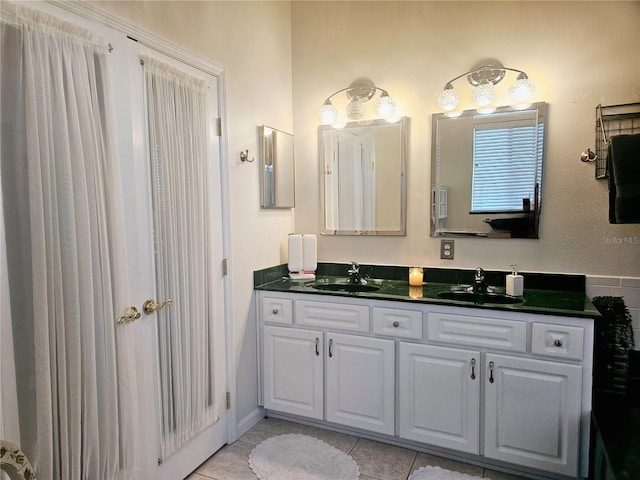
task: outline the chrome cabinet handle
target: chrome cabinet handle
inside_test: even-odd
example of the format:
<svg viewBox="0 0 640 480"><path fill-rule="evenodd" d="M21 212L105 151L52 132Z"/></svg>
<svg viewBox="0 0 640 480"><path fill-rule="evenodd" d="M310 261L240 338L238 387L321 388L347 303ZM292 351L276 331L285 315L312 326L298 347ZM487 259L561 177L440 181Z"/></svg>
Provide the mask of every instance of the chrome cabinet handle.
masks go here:
<svg viewBox="0 0 640 480"><path fill-rule="evenodd" d="M145 301L143 305L143 311L148 315L152 314L173 303L173 299L170 298L159 305L155 300L151 299Z"/></svg>
<svg viewBox="0 0 640 480"><path fill-rule="evenodd" d="M277 315L279 311L277 310L279 309L273 309L272 312L273 315Z"/></svg>
<svg viewBox="0 0 640 480"><path fill-rule="evenodd" d="M493 368L494 370L494 363L492 360L490 363L489 361L489 366L490 374L489 381L490 383L494 383Z"/></svg>
<svg viewBox="0 0 640 480"><path fill-rule="evenodd" d="M331 359L333 355L332 350L333 340L331 339L330 338L329 343L328 355Z"/></svg>
<svg viewBox="0 0 640 480"><path fill-rule="evenodd" d="M122 324L134 321L141 317L140 313L135 306L131 306L131 307L126 308L124 314L117 319L117 324Z"/></svg>
<svg viewBox="0 0 640 480"><path fill-rule="evenodd" d="M319 347L319 339L320 338L316 337L315 342L315 352L316 356L318 356L320 355L318 345Z"/></svg>
<svg viewBox="0 0 640 480"><path fill-rule="evenodd" d="M399 323L398 321L394 321L392 325L393 325L394 328L398 328L400 324Z"/></svg>
<svg viewBox="0 0 640 480"><path fill-rule="evenodd" d="M475 372L476 360L477 359L473 358L471 360L471 373L470 378L473 380L477 379L476 378Z"/></svg>
<svg viewBox="0 0 640 480"><path fill-rule="evenodd" d="M563 344L562 340L558 339L557 338L554 342L554 346L558 347L562 347Z"/></svg>

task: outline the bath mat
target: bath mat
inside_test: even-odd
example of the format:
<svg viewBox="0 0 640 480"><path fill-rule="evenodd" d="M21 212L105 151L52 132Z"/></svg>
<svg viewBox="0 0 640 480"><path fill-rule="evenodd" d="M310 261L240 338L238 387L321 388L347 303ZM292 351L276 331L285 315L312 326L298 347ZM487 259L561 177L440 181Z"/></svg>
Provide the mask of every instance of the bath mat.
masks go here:
<svg viewBox="0 0 640 480"><path fill-rule="evenodd" d="M351 457L338 449L318 439L307 435L297 434L285 434L269 438L257 445L249 455L249 465L259 480L359 480L359 468Z"/></svg>
<svg viewBox="0 0 640 480"><path fill-rule="evenodd" d="M440 467L426 466L414 471L408 480L488 480L479 477L447 470Z"/></svg>

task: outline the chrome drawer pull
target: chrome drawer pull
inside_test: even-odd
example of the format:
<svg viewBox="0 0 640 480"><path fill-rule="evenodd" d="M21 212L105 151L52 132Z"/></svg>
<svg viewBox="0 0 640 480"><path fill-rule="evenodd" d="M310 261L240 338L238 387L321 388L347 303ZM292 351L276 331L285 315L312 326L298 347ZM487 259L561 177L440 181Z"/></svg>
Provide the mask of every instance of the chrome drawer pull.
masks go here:
<svg viewBox="0 0 640 480"><path fill-rule="evenodd" d="M320 355L318 347L319 343L319 339L320 338L316 337L315 342L315 350L316 356L318 356Z"/></svg>
<svg viewBox="0 0 640 480"><path fill-rule="evenodd" d="M489 380L490 383L494 383L493 371L494 367L494 363L492 360L489 364L490 375Z"/></svg>
<svg viewBox="0 0 640 480"><path fill-rule="evenodd" d="M476 361L475 358L472 358L471 361L471 374L470 378L474 381L476 377L475 372Z"/></svg>
<svg viewBox="0 0 640 480"><path fill-rule="evenodd" d="M562 347L563 343L562 340L558 339L555 339L553 345L554 343L554 346L558 347Z"/></svg>
<svg viewBox="0 0 640 480"><path fill-rule="evenodd" d="M278 309L273 309L272 312L273 315L277 315L279 313Z"/></svg>
<svg viewBox="0 0 640 480"><path fill-rule="evenodd" d="M329 351L328 356L331 358L333 356L332 349L333 341L331 338L329 341Z"/></svg>
<svg viewBox="0 0 640 480"><path fill-rule="evenodd" d="M398 328L400 324L399 323L398 321L394 321L392 325L393 325L394 328Z"/></svg>

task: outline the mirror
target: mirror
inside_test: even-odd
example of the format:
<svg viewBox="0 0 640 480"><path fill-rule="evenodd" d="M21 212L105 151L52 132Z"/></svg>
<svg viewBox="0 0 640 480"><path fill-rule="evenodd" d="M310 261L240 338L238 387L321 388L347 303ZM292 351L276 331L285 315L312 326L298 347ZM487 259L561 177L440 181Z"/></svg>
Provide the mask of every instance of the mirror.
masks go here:
<svg viewBox="0 0 640 480"><path fill-rule="evenodd" d="M326 125L319 126L319 154L321 173L322 234L331 235L405 235L406 197L405 157L407 149L408 119L404 117L394 124L383 120L349 123L343 128L336 128Z"/></svg>
<svg viewBox="0 0 640 480"><path fill-rule="evenodd" d="M295 206L295 180L293 135L267 126L259 126L259 139L261 170L260 182L261 194L261 207L266 208L291 208Z"/></svg>
<svg viewBox="0 0 640 480"><path fill-rule="evenodd" d="M546 104L540 101L524 110L514 110L510 107L502 107L490 114L480 114L475 111L466 111L457 118L448 117L444 114L434 114L432 118L432 149L431 236L446 237L464 235L491 238L538 238L538 227L540 214Z"/></svg>

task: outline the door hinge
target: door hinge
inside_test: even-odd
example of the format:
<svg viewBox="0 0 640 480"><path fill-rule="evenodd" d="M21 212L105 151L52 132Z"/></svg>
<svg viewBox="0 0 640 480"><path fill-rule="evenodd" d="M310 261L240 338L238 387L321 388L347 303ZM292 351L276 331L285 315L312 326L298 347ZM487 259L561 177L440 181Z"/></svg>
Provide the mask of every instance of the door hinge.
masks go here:
<svg viewBox="0 0 640 480"><path fill-rule="evenodd" d="M222 262L222 268L223 276L227 276L228 274L228 259L226 258L224 258Z"/></svg>
<svg viewBox="0 0 640 480"><path fill-rule="evenodd" d="M226 392L226 408L228 411L231 407L231 396L230 392Z"/></svg>
<svg viewBox="0 0 640 480"><path fill-rule="evenodd" d="M222 135L222 120L219 116L216 120L217 132L217 136L221 137Z"/></svg>

